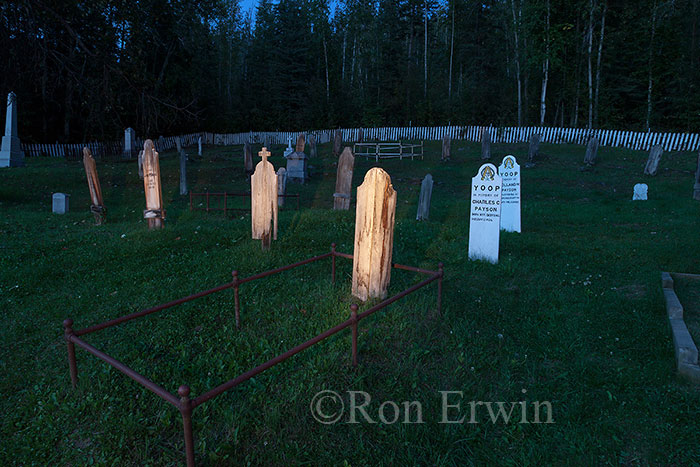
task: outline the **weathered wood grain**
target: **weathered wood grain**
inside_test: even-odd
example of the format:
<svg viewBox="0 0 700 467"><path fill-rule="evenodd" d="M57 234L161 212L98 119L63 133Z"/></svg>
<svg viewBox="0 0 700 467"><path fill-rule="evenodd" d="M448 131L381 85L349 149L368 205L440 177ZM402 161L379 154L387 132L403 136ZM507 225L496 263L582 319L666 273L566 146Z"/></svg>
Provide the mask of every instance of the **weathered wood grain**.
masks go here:
<svg viewBox="0 0 700 467"><path fill-rule="evenodd" d="M144 142L143 157L144 185L146 201L146 210L144 210L144 216L148 221L149 229L155 229L162 228L164 224L165 214L162 197L161 182L158 153L155 151L153 141L148 139Z"/></svg>
<svg viewBox="0 0 700 467"><path fill-rule="evenodd" d="M106 211L104 207L100 183L96 167L96 163L89 149L86 146L83 150L83 161L92 203L91 210L94 216L96 225L104 224Z"/></svg>
<svg viewBox="0 0 700 467"><path fill-rule="evenodd" d="M369 170L365 176L363 184L357 189L357 197L356 220L353 261L352 295L363 301L372 298L386 298L390 278L392 259L394 224L397 195L391 184L390 176L382 169L376 167Z"/></svg>

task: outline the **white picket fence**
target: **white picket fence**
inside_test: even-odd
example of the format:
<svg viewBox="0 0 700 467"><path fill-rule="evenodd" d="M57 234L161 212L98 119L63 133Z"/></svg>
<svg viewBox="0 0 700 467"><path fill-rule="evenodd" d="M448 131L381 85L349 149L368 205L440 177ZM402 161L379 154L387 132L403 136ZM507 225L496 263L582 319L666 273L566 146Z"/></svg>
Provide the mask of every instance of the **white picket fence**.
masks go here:
<svg viewBox="0 0 700 467"><path fill-rule="evenodd" d="M656 144L661 144L665 151L696 151L700 149L700 133L688 133L636 132L632 131L546 127L496 127L474 126L443 126L439 127L404 127L350 128L340 129L343 142L358 142L362 131L362 141L432 140L437 141L448 135L454 140L464 140L472 142L480 142L484 130L490 130L492 143L527 143L532 134L540 134L542 143L585 145L591 137L596 136L601 146L616 147L647 151ZM200 135L204 144L223 145L240 145L246 142L267 144L286 144L291 139L293 146L299 134L313 135L319 144L333 142L336 129L288 132L253 132L226 134L212 133L193 133L180 136L183 147L196 145ZM105 143L65 144L22 144L22 148L28 156L45 156L78 158L82 157L82 147L88 146L95 156L120 154L123 150L123 142ZM154 143L158 151L164 151L176 148L176 136L155 138ZM136 148L142 147L143 140L136 138Z"/></svg>

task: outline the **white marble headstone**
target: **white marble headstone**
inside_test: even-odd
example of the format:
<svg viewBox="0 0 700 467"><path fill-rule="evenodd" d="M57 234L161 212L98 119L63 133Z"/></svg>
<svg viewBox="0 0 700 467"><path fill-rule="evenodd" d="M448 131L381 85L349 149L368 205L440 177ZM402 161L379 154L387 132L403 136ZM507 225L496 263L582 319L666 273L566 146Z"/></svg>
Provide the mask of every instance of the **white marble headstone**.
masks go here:
<svg viewBox="0 0 700 467"><path fill-rule="evenodd" d="M198 156L202 156L202 140L201 135L198 139Z"/></svg>
<svg viewBox="0 0 700 467"><path fill-rule="evenodd" d="M135 130L131 128L126 128L124 136L124 144L123 157L127 158L131 158L132 153L134 152L136 135L135 134Z"/></svg>
<svg viewBox="0 0 700 467"><path fill-rule="evenodd" d="M521 198L520 167L513 155L506 155L498 169L499 174L502 178L501 203L501 213L500 226L501 230L521 233Z"/></svg>
<svg viewBox="0 0 700 467"><path fill-rule="evenodd" d="M480 167L476 176L472 178L469 238L469 259L476 260L484 260L493 263L498 263L500 231L501 195L502 178L498 175L495 165L488 163Z"/></svg>
<svg viewBox="0 0 700 467"><path fill-rule="evenodd" d="M647 200L648 186L647 184L639 183L634 186L633 200Z"/></svg>
<svg viewBox="0 0 700 467"><path fill-rule="evenodd" d="M60 214L66 214L69 210L69 197L70 195L62 193L54 193L52 197L52 209L53 213Z"/></svg>
<svg viewBox="0 0 700 467"><path fill-rule="evenodd" d="M13 91L8 94L6 116L5 134L2 138L0 150L0 167L20 167L24 165L25 154L21 149L21 143L18 134L17 111L17 98Z"/></svg>
<svg viewBox="0 0 700 467"><path fill-rule="evenodd" d="M294 150L291 146L292 142L292 138L290 136L288 139L288 146L284 151L284 156L285 158L294 152Z"/></svg>

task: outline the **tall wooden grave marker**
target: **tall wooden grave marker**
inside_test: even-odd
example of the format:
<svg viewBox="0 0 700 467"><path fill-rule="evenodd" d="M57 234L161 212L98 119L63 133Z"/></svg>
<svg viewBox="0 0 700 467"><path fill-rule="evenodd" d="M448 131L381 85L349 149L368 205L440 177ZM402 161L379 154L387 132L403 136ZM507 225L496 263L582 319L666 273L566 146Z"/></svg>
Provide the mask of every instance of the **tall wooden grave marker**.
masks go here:
<svg viewBox="0 0 700 467"><path fill-rule="evenodd" d="M105 219L105 207L104 209L102 194L95 161L91 154L90 150L86 147L83 148L83 161L92 203L90 209L94 216L96 225L100 225L104 223Z"/></svg>
<svg viewBox="0 0 700 467"><path fill-rule="evenodd" d="M334 196L334 203L333 210L349 210L351 195L351 188L354 165L354 156L351 149L349 147L345 147L339 159L337 173L336 186Z"/></svg>
<svg viewBox="0 0 700 467"><path fill-rule="evenodd" d="M256 166L255 171L251 178L251 206L252 238L261 240L263 250L269 249L272 239L277 240L278 216L278 178L273 166L267 159L271 155L265 146L258 154L262 159Z"/></svg>
<svg viewBox="0 0 700 467"><path fill-rule="evenodd" d="M161 185L161 180L158 154L155 150L152 140L148 139L144 142L143 159L144 185L146 200L146 210L142 213L148 222L149 229L158 229L164 227L165 211L163 205Z"/></svg>

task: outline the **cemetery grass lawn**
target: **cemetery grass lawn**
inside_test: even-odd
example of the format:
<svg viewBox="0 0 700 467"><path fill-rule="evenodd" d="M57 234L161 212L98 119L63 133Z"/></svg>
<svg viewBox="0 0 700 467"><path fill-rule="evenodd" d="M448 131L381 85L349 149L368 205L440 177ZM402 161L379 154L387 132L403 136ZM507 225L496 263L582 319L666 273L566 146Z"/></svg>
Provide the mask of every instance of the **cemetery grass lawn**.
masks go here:
<svg viewBox="0 0 700 467"><path fill-rule="evenodd" d="M360 323L359 368L350 367L350 332L342 332L194 410L193 421L197 464L438 465L489 464L693 464L700 460L700 388L678 377L661 288L660 270L700 273L700 203L691 201L695 154L665 153L657 177L642 176L646 153L601 147L598 164L592 171L580 172L585 147L542 145L538 167L523 170L522 234L502 233L499 264L468 261L467 250L470 180L479 166L480 145L456 141L451 162L439 163L440 143L427 143L425 160L383 162L398 193L393 257L396 262L432 269L445 262L443 316L436 315L434 284L411 295ZM94 227L82 162L28 158L26 168L0 170L0 300L3 312L0 391L2 416L0 465L171 465L184 463L181 416L176 409L81 349L77 349L79 388L71 389L61 322L70 316L78 329L230 281L233 268L243 277L329 251L333 241L341 252L352 253L355 191L373 162L356 160L351 211L331 211L336 169L329 145L321 145L308 185L288 184L288 193L300 193L302 210L281 210L279 236L266 254L250 236L250 215L190 212L187 198L178 196L178 161L173 152L161 154L167 228L149 232L142 217L144 194L135 163L96 161L107 211L107 224ZM351 262L338 258L338 283L330 284L330 261L320 262L241 286L242 329L234 329L232 291L225 291L170 310L85 336L86 340L174 393L180 384L190 384L194 397L346 319L349 315ZM373 398L367 412L377 422L380 402L420 401L423 424L346 423L323 425L313 420L309 408L312 397L323 388L340 392L348 408L348 390L365 391ZM205 147L205 160L189 164L188 182L192 191L246 191L241 147ZM477 406L476 423L469 425L469 402L551 402L554 424L523 424L518 404L509 423L491 421L485 406ZM429 221L415 222L420 181L429 171L435 180ZM449 421L466 415L465 423L442 424L441 391L463 391L461 409L449 408ZM415 273L393 270L390 295L421 280ZM71 193L69 215L51 215L51 193ZM510 152L524 163L527 145L493 145L494 163ZM649 202L631 202L632 186L640 181L649 184ZM273 148L272 164L280 167L282 146ZM527 405L526 421L534 422L534 406Z"/></svg>

